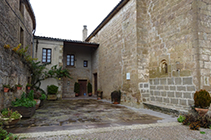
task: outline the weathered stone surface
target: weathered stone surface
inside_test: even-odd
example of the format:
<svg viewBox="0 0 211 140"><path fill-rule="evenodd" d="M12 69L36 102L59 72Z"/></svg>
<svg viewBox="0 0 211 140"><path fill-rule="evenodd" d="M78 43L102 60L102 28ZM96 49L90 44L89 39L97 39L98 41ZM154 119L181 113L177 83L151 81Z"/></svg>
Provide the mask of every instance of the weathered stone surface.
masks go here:
<svg viewBox="0 0 211 140"><path fill-rule="evenodd" d="M195 91L195 86L187 86L187 91Z"/></svg>
<svg viewBox="0 0 211 140"><path fill-rule="evenodd" d="M163 90L163 86L157 86L157 90Z"/></svg>
<svg viewBox="0 0 211 140"><path fill-rule="evenodd" d="M170 85L174 85L175 84L174 79L175 78L168 78L168 84Z"/></svg>
<svg viewBox="0 0 211 140"><path fill-rule="evenodd" d="M174 104L178 104L178 99L171 99L171 103Z"/></svg>
<svg viewBox="0 0 211 140"><path fill-rule="evenodd" d="M156 88L156 86L150 86L150 89L155 90Z"/></svg>
<svg viewBox="0 0 211 140"><path fill-rule="evenodd" d="M174 97L174 92L167 92L168 97Z"/></svg>
<svg viewBox="0 0 211 140"><path fill-rule="evenodd" d="M183 78L183 85L192 85L192 78Z"/></svg>
<svg viewBox="0 0 211 140"><path fill-rule="evenodd" d="M170 90L176 90L176 87L174 86L170 86Z"/></svg>
<svg viewBox="0 0 211 140"><path fill-rule="evenodd" d="M191 99L192 97L191 98L191 93L183 93L183 97L186 98L187 98Z"/></svg>
<svg viewBox="0 0 211 140"><path fill-rule="evenodd" d="M187 100L181 99L180 102L181 105L187 105Z"/></svg>
<svg viewBox="0 0 211 140"><path fill-rule="evenodd" d="M184 86L177 86L177 91L186 91L186 87Z"/></svg>
<svg viewBox="0 0 211 140"><path fill-rule="evenodd" d="M182 97L182 92L176 92L176 97L178 98L182 98L183 96Z"/></svg>
<svg viewBox="0 0 211 140"><path fill-rule="evenodd" d="M32 53L32 32L35 26L33 21L36 21L33 17L33 13L30 12L31 8L28 6L26 2L22 2L22 8L24 12L19 11L19 0L14 0L12 1L0 1L0 36L0 84L1 84L0 88L2 89L2 84L8 84L12 87L19 83L19 84L23 85L23 92L25 89L26 84L29 82L28 79L30 76L29 68L25 64L26 61L23 61L23 58L21 57L16 53L15 54L12 50L10 50L15 47L20 43L22 43L22 48L24 48L28 45L28 50L25 55L31 55ZM7 93L9 94L0 93L0 109L4 107L8 108L11 104L11 101L15 99L13 99L15 93ZM3 48L5 44L9 44L11 47L11 49L7 49Z"/></svg>
<svg viewBox="0 0 211 140"><path fill-rule="evenodd" d="M166 79L160 79L160 84L162 85L166 85L167 81L166 83Z"/></svg>
<svg viewBox="0 0 211 140"><path fill-rule="evenodd" d="M159 85L160 84L159 79L154 79L154 85Z"/></svg>
<svg viewBox="0 0 211 140"><path fill-rule="evenodd" d="M175 78L175 84L177 85L181 85L182 83L182 82L181 78Z"/></svg>

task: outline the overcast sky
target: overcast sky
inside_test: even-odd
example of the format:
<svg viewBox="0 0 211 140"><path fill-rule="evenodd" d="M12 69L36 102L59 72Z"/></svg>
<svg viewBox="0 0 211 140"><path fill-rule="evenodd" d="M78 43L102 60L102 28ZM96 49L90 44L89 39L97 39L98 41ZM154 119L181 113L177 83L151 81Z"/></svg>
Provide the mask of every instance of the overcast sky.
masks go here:
<svg viewBox="0 0 211 140"><path fill-rule="evenodd" d="M83 25L87 25L88 31L88 35L94 30L111 11L120 1L121 0L30 0L33 9L35 14L36 20L36 30L35 35L50 37L66 39L78 40L82 40L82 35Z"/></svg>

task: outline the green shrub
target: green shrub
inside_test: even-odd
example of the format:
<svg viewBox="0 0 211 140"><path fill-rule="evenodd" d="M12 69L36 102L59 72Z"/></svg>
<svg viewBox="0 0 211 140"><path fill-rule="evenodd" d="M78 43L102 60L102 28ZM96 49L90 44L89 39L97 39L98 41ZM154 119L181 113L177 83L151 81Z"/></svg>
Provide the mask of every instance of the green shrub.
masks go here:
<svg viewBox="0 0 211 140"><path fill-rule="evenodd" d="M4 85L2 86L10 89L11 88L9 84L8 85Z"/></svg>
<svg viewBox="0 0 211 140"><path fill-rule="evenodd" d="M16 101L12 101L12 106L15 107L23 106L26 107L34 107L36 105L36 101L34 101L34 93L33 95L34 91L32 90L31 90L26 98L26 93L25 92L22 94L20 99L16 98Z"/></svg>
<svg viewBox="0 0 211 140"><path fill-rule="evenodd" d="M179 120L177 121L181 123L187 118L185 116L181 115L180 115L177 120Z"/></svg>
<svg viewBox="0 0 211 140"><path fill-rule="evenodd" d="M195 107L204 108L205 108L209 107L211 102L211 98L209 92L208 92L205 90L199 90L201 91L196 91L194 95L194 103Z"/></svg>
<svg viewBox="0 0 211 140"><path fill-rule="evenodd" d="M87 88L88 88L88 93L92 93L92 85L89 81Z"/></svg>
<svg viewBox="0 0 211 140"><path fill-rule="evenodd" d="M21 116L20 112L19 114L18 111L13 112L13 111L8 108L9 109L4 109L1 114L2 114L2 118L8 118L19 119Z"/></svg>
<svg viewBox="0 0 211 140"><path fill-rule="evenodd" d="M58 87L54 85L49 85L51 86L47 86L48 95L49 94L57 94L58 90Z"/></svg>
<svg viewBox="0 0 211 140"><path fill-rule="evenodd" d="M43 93L41 93L40 101L41 100L45 100L46 99L46 95Z"/></svg>
<svg viewBox="0 0 211 140"><path fill-rule="evenodd" d="M77 82L75 82L74 87L74 91L75 93L79 93L80 91L80 84Z"/></svg>

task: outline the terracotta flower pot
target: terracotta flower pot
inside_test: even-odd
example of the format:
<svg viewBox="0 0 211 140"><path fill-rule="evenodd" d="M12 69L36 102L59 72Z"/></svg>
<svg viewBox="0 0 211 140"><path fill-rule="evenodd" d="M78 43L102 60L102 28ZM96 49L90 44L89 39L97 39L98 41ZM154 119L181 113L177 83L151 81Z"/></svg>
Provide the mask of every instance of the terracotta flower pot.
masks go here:
<svg viewBox="0 0 211 140"><path fill-rule="evenodd" d="M34 99L36 102L36 111L38 109L41 101L39 100L41 99Z"/></svg>
<svg viewBox="0 0 211 140"><path fill-rule="evenodd" d="M17 90L21 90L23 88L21 87L17 87Z"/></svg>
<svg viewBox="0 0 211 140"><path fill-rule="evenodd" d="M47 97L47 100L53 101L57 100L57 95L53 95L49 94Z"/></svg>
<svg viewBox="0 0 211 140"><path fill-rule="evenodd" d="M4 91L5 93L9 91L9 88L4 87Z"/></svg>
<svg viewBox="0 0 211 140"><path fill-rule="evenodd" d="M209 109L196 108L195 109L198 113L199 115L203 117L209 110Z"/></svg>
<svg viewBox="0 0 211 140"><path fill-rule="evenodd" d="M78 97L80 95L77 93L75 93L75 97Z"/></svg>
<svg viewBox="0 0 211 140"><path fill-rule="evenodd" d="M31 88L32 87L27 87L27 90L30 90Z"/></svg>
<svg viewBox="0 0 211 140"><path fill-rule="evenodd" d="M89 96L92 96L92 93L88 93Z"/></svg>

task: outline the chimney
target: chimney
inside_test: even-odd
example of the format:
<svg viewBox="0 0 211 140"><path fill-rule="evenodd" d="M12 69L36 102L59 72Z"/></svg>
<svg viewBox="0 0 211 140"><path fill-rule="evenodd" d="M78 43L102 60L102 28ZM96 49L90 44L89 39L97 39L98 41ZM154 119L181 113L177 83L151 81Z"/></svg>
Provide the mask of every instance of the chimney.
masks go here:
<svg viewBox="0 0 211 140"><path fill-rule="evenodd" d="M83 36L82 41L86 41L85 40L87 37L87 31L88 33L87 26L86 25L82 26L84 27L83 32Z"/></svg>

